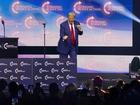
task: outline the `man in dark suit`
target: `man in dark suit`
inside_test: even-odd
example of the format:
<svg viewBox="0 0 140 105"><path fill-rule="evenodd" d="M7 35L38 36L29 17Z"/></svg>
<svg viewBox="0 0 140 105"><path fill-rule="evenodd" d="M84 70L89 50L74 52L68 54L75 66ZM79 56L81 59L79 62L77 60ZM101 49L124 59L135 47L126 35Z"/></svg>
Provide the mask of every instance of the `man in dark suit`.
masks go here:
<svg viewBox="0 0 140 105"><path fill-rule="evenodd" d="M71 11L68 15L68 20L67 20L64 22L60 24L60 38L58 44L57 50L60 54L60 58L63 59L68 58L68 54L70 57L70 58L75 59L77 58L78 44L78 35L82 35L83 33L83 31L81 27L79 22L77 21L75 21L75 14L72 12Z"/></svg>

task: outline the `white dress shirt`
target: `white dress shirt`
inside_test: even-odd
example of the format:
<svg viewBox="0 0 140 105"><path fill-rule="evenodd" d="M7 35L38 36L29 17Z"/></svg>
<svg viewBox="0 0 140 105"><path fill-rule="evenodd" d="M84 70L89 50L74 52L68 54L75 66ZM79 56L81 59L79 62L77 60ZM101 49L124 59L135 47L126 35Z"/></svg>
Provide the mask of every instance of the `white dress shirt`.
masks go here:
<svg viewBox="0 0 140 105"><path fill-rule="evenodd" d="M73 22L72 25L74 33L74 37L75 35L75 27ZM69 22L69 28L71 33L71 24Z"/></svg>

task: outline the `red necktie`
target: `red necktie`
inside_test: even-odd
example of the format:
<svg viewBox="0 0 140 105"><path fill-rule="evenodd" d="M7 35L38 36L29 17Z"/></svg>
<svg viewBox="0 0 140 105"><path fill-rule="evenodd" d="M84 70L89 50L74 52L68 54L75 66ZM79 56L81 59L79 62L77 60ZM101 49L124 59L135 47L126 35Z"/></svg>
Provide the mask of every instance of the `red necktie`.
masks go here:
<svg viewBox="0 0 140 105"><path fill-rule="evenodd" d="M74 31L72 24L71 25L71 36L72 44L74 47L75 42Z"/></svg>

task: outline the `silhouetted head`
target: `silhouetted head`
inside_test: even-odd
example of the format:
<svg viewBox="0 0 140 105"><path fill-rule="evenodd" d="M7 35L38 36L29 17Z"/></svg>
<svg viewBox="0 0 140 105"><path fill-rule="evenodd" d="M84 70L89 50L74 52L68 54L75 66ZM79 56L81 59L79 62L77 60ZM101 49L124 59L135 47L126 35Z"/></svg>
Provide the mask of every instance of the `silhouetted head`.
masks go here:
<svg viewBox="0 0 140 105"><path fill-rule="evenodd" d="M8 86L10 94L12 95L16 95L18 92L18 87L17 83L13 81L14 82L10 82Z"/></svg>
<svg viewBox="0 0 140 105"><path fill-rule="evenodd" d="M117 87L122 88L124 86L125 82L121 79L117 81Z"/></svg>
<svg viewBox="0 0 140 105"><path fill-rule="evenodd" d="M101 88L102 86L103 78L100 76L96 76L93 81L94 85L94 87L96 87Z"/></svg>
<svg viewBox="0 0 140 105"><path fill-rule="evenodd" d="M41 87L39 82L37 83L36 84L35 88L40 88Z"/></svg>
<svg viewBox="0 0 140 105"><path fill-rule="evenodd" d="M51 83L49 86L49 91L51 95L55 95L59 93L59 88L57 84L58 83Z"/></svg>
<svg viewBox="0 0 140 105"><path fill-rule="evenodd" d="M66 85L65 92L67 92L67 93L76 91L77 89L76 85L72 83L70 83L67 87Z"/></svg>
<svg viewBox="0 0 140 105"><path fill-rule="evenodd" d="M24 92L25 90L25 88L23 84L21 84L18 86L18 90L20 90Z"/></svg>
<svg viewBox="0 0 140 105"><path fill-rule="evenodd" d="M133 82L132 80L130 84L131 88L136 89L140 89L140 81L137 80L133 80Z"/></svg>
<svg viewBox="0 0 140 105"><path fill-rule="evenodd" d="M6 88L7 84L6 80L2 79L0 81L0 91L2 91Z"/></svg>

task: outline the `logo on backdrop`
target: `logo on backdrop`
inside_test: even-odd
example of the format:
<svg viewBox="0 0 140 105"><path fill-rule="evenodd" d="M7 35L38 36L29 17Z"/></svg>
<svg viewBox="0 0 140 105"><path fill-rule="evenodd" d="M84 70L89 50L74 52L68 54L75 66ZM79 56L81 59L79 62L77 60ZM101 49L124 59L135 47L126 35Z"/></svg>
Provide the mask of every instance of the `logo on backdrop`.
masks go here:
<svg viewBox="0 0 140 105"><path fill-rule="evenodd" d="M75 65L75 63L70 61L66 61L66 65L69 66Z"/></svg>
<svg viewBox="0 0 140 105"><path fill-rule="evenodd" d="M56 79L54 77L46 75L45 78L45 80Z"/></svg>
<svg viewBox="0 0 140 105"><path fill-rule="evenodd" d="M103 9L105 13L109 15L110 13L111 15L112 9L112 2L108 1L110 2L106 2L104 5Z"/></svg>
<svg viewBox="0 0 140 105"><path fill-rule="evenodd" d="M111 13L111 12L116 11L124 11L124 7L123 7L119 5L115 5L110 1L109 1L105 3L103 7L104 13L108 15L112 14Z"/></svg>
<svg viewBox="0 0 140 105"><path fill-rule="evenodd" d="M0 76L0 79L4 79L7 80L9 78L3 77Z"/></svg>
<svg viewBox="0 0 140 105"><path fill-rule="evenodd" d="M66 77L67 80L71 79L75 79L76 77L73 76L68 74Z"/></svg>
<svg viewBox="0 0 140 105"><path fill-rule="evenodd" d="M38 61L34 62L34 64L35 68L37 66L41 66L43 64L41 63L40 63Z"/></svg>
<svg viewBox="0 0 140 105"><path fill-rule="evenodd" d="M38 80L42 79L42 77L37 75L35 75L34 78L34 80Z"/></svg>
<svg viewBox="0 0 140 105"><path fill-rule="evenodd" d="M21 70L20 71L17 67L15 70L15 71L16 74L21 73L25 73L25 71Z"/></svg>
<svg viewBox="0 0 140 105"><path fill-rule="evenodd" d="M86 24L89 29L91 29L95 26L106 26L107 24L108 23L104 20L98 20L94 18L96 17L90 16L92 17L88 17L86 21Z"/></svg>
<svg viewBox="0 0 140 105"><path fill-rule="evenodd" d="M66 20L66 19L68 19L63 16L59 16L56 20L56 26L59 27L60 27L60 24Z"/></svg>
<svg viewBox="0 0 140 105"><path fill-rule="evenodd" d="M30 80L32 78L28 77L27 77L23 75L21 75L20 78L20 80L23 80L21 81L26 80Z"/></svg>
<svg viewBox="0 0 140 105"><path fill-rule="evenodd" d="M43 70L43 68L40 68L39 71L40 74L50 72L47 70Z"/></svg>
<svg viewBox="0 0 140 105"><path fill-rule="evenodd" d="M43 64L46 66L50 66L54 65L54 64L47 61Z"/></svg>
<svg viewBox="0 0 140 105"><path fill-rule="evenodd" d="M18 78L18 77L11 75L10 78L11 81L19 79Z"/></svg>
<svg viewBox="0 0 140 105"><path fill-rule="evenodd" d="M78 14L80 14L81 11L101 11L101 8L97 8L92 5L83 5L81 1L79 1L75 3L73 7L74 12Z"/></svg>
<svg viewBox="0 0 140 105"><path fill-rule="evenodd" d="M32 65L23 61L21 61L20 64L21 67L25 66L29 66Z"/></svg>
<svg viewBox="0 0 140 105"><path fill-rule="evenodd" d="M62 83L61 81L61 86L64 87L68 85L68 83L63 81Z"/></svg>
<svg viewBox="0 0 140 105"><path fill-rule="evenodd" d="M51 71L52 74L59 71L57 70L59 69L52 68Z"/></svg>
<svg viewBox="0 0 140 105"><path fill-rule="evenodd" d="M7 66L7 64L5 63L0 62L0 66Z"/></svg>
<svg viewBox="0 0 140 105"><path fill-rule="evenodd" d="M29 29L34 26L37 26L38 24L38 22L31 16L29 16L25 18L24 23L25 27Z"/></svg>
<svg viewBox="0 0 140 105"><path fill-rule="evenodd" d="M60 61L57 61L56 64L57 66L61 66L65 64L64 63Z"/></svg>
<svg viewBox="0 0 140 105"><path fill-rule="evenodd" d="M70 70L63 68L61 70L62 73L66 72L70 72Z"/></svg>
<svg viewBox="0 0 140 105"><path fill-rule="evenodd" d="M40 82L40 86L43 87L48 87L50 85L43 82Z"/></svg>
<svg viewBox="0 0 140 105"><path fill-rule="evenodd" d="M58 5L51 5L49 1L45 2L42 4L42 12L46 14L50 13L48 12L51 11L62 11L63 10L62 6Z"/></svg>
<svg viewBox="0 0 140 105"><path fill-rule="evenodd" d="M58 75L56 77L57 80L64 79L64 76Z"/></svg>
<svg viewBox="0 0 140 105"><path fill-rule="evenodd" d="M39 8L37 8L27 5L23 5L18 1L14 2L13 1L12 7L11 5L12 11L13 13L17 14L22 11L30 11L39 10Z"/></svg>
<svg viewBox="0 0 140 105"><path fill-rule="evenodd" d="M4 45L0 45L0 48L5 50L9 49L16 48L18 47L12 44L6 43L2 44Z"/></svg>
<svg viewBox="0 0 140 105"><path fill-rule="evenodd" d="M16 66L19 64L13 61L12 61L9 63L11 67Z"/></svg>
<svg viewBox="0 0 140 105"><path fill-rule="evenodd" d="M7 74L8 73L12 73L12 70L6 68L5 70L4 68L4 73Z"/></svg>
<svg viewBox="0 0 140 105"><path fill-rule="evenodd" d="M0 79L7 79L7 81L15 81L19 83L21 83L21 82L25 85L34 84L38 82L40 83L42 87L47 88L48 88L49 84L49 83L56 82L57 84L57 81L62 89L62 86L67 86L68 84L69 83L74 82L76 79L76 75L75 77L76 71L76 63L70 60L69 59L65 61L61 61L60 59L52 59L54 60L47 59L43 60L45 59L2 59L0 63L0 67L2 67L2 69L0 72Z"/></svg>

